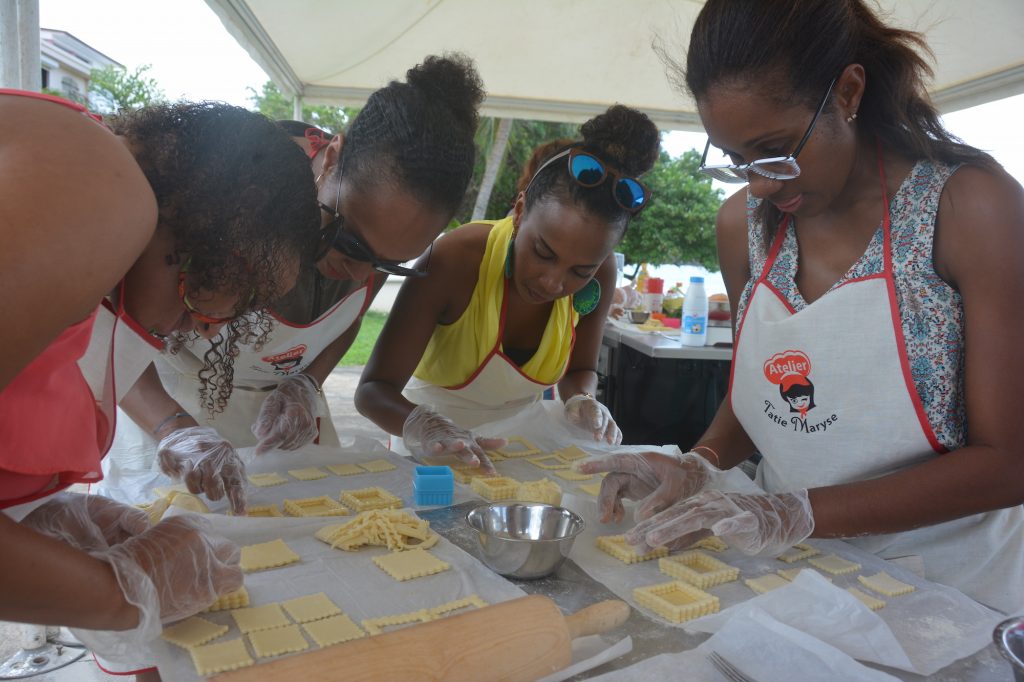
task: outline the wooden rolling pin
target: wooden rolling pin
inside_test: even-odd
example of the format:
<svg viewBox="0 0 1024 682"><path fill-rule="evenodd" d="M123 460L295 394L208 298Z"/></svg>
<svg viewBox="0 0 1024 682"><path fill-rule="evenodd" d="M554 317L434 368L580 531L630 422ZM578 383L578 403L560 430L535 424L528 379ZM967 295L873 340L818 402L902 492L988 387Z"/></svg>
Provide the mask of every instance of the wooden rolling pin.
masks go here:
<svg viewBox="0 0 1024 682"><path fill-rule="evenodd" d="M277 680L405 682L412 680L443 680L447 682L478 682L482 680L533 681L566 667L571 663L571 643L574 638L603 632L623 624L629 616L630 608L624 601L610 600L597 603L566 617L550 598L533 595L371 637L366 637L304 654L234 671L217 676L217 681Z"/></svg>

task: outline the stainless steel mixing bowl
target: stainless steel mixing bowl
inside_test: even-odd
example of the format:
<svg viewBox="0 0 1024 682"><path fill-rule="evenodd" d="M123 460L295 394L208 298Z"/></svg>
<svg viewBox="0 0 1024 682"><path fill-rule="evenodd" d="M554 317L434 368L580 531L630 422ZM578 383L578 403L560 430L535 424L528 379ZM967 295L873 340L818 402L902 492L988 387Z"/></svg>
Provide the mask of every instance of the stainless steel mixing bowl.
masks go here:
<svg viewBox="0 0 1024 682"><path fill-rule="evenodd" d="M1011 664L1016 682L1024 682L1024 616L1019 616L1001 622L994 631L993 638L998 650Z"/></svg>
<svg viewBox="0 0 1024 682"><path fill-rule="evenodd" d="M577 514L567 509L546 504L513 502L484 504L475 508L466 514L466 523L477 531L482 561L494 571L504 576L523 579L541 578L554 572L568 555L576 538L585 528L584 520Z"/></svg>

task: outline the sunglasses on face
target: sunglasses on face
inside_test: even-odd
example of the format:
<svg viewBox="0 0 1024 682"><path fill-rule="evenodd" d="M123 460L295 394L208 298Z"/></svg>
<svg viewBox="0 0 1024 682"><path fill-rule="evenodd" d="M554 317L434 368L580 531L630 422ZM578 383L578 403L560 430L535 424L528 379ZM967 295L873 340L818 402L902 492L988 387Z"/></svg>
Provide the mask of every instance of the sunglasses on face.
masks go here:
<svg viewBox="0 0 1024 682"><path fill-rule="evenodd" d="M616 171L611 169L597 157L576 147L572 147L556 154L541 165L526 188L527 193L536 178L545 168L563 157L568 157L568 169L571 176L581 187L592 188L601 185L606 179L611 178L611 194L617 205L629 214L637 214L648 204L651 194L650 190L636 178L624 176Z"/></svg>
<svg viewBox="0 0 1024 682"><path fill-rule="evenodd" d="M197 321L206 324L215 325L227 323L241 316L245 312L238 312L226 317L217 317L208 315L202 312L198 309L189 301L187 293L187 275L191 260L190 256L185 262L179 271L178 280L178 291L179 297L183 305L192 318ZM254 292L252 292L241 311L249 306L254 296Z"/></svg>

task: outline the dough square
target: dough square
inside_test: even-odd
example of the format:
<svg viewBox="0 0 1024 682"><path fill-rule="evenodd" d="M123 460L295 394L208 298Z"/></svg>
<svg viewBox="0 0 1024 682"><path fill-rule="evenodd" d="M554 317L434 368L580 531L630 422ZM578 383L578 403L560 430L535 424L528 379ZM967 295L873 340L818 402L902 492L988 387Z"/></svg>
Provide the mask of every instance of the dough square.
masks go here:
<svg viewBox="0 0 1024 682"><path fill-rule="evenodd" d="M821 557L813 557L807 560L811 565L835 575L840 575L850 573L859 570L862 566L858 563L849 561L834 554Z"/></svg>
<svg viewBox="0 0 1024 682"><path fill-rule="evenodd" d="M872 576L858 576L858 581L875 592L891 597L899 596L910 593L916 590L915 586L905 583L894 578L884 571Z"/></svg>
<svg viewBox="0 0 1024 682"><path fill-rule="evenodd" d="M357 464L347 463L348 464L331 465L327 465L326 468L333 473L340 476L348 476L362 474L367 472Z"/></svg>
<svg viewBox="0 0 1024 682"><path fill-rule="evenodd" d="M535 481L529 481L520 483L514 496L516 500L528 502L538 502L557 506L561 503L562 493L561 487L556 483L549 479L545 478Z"/></svg>
<svg viewBox="0 0 1024 682"><path fill-rule="evenodd" d="M570 463L554 454L550 454L538 457L527 457L526 460L537 467L548 470L565 469L571 467Z"/></svg>
<svg viewBox="0 0 1024 682"><path fill-rule="evenodd" d="M400 509L403 505L402 500L388 491L378 487L371 487L343 492L341 496L341 502L347 506L358 511L393 508Z"/></svg>
<svg viewBox="0 0 1024 682"><path fill-rule="evenodd" d="M288 625L286 626L252 632L248 636L256 655L261 658L265 658L292 652L304 651L309 648L309 644L303 636L298 625Z"/></svg>
<svg viewBox="0 0 1024 682"><path fill-rule="evenodd" d="M633 592L634 599L640 604L673 623L679 623L719 611L720 605L717 597L681 581L670 582L635 588Z"/></svg>
<svg viewBox="0 0 1024 682"><path fill-rule="evenodd" d="M192 512L201 513L209 513L209 508L200 498L190 493L173 492L168 495L171 506L175 506Z"/></svg>
<svg viewBox="0 0 1024 682"><path fill-rule="evenodd" d="M270 504L272 505L251 506L247 508L246 516L253 517L281 517L282 515L276 504Z"/></svg>
<svg viewBox="0 0 1024 682"><path fill-rule="evenodd" d="M316 480L328 477L328 474L317 467L307 467L307 468L288 470L289 475L299 480Z"/></svg>
<svg viewBox="0 0 1024 682"><path fill-rule="evenodd" d="M691 545L689 549L702 549L715 552L722 552L728 549L728 545L721 538L712 535L704 538Z"/></svg>
<svg viewBox="0 0 1024 682"><path fill-rule="evenodd" d="M151 488L151 492L158 498L170 497L170 493L189 493L188 486L184 483L178 483L166 486L159 486Z"/></svg>
<svg viewBox="0 0 1024 682"><path fill-rule="evenodd" d="M358 465L367 472L376 473L392 470L396 468L394 464L384 459L379 459L361 463Z"/></svg>
<svg viewBox="0 0 1024 682"><path fill-rule="evenodd" d="M579 489L586 493L594 496L598 496L600 492L601 482L595 482L597 483L583 484L579 485Z"/></svg>
<svg viewBox="0 0 1024 682"><path fill-rule="evenodd" d="M486 473L477 466L472 468L452 468L453 476L456 481L463 484L471 484L474 479L481 478L493 478L498 477L494 474Z"/></svg>
<svg viewBox="0 0 1024 682"><path fill-rule="evenodd" d="M284 499L284 510L289 516L306 517L342 516L351 514L349 510L328 496L315 497L299 499Z"/></svg>
<svg viewBox="0 0 1024 682"><path fill-rule="evenodd" d="M233 670L254 664L242 639L237 638L225 642L203 645L190 649L190 653L198 675L206 676L221 672Z"/></svg>
<svg viewBox="0 0 1024 682"><path fill-rule="evenodd" d="M492 477L479 477L473 478L470 485L475 492L485 499L492 501L497 501L509 499L513 499L519 486L519 482L512 478L500 476Z"/></svg>
<svg viewBox="0 0 1024 682"><path fill-rule="evenodd" d="M886 605L886 601L874 597L854 587L849 587L846 591L855 597L871 610L876 611L882 608Z"/></svg>
<svg viewBox="0 0 1024 682"><path fill-rule="evenodd" d="M302 624L302 628L312 637L320 647L324 647L343 642L363 637L367 634L345 614L340 614L319 620Z"/></svg>
<svg viewBox="0 0 1024 682"><path fill-rule="evenodd" d="M172 644L183 648L188 649L204 644L224 634L229 630L229 626L217 624L200 617L191 617L163 629L161 637Z"/></svg>
<svg viewBox="0 0 1024 682"><path fill-rule="evenodd" d="M508 458L500 453L493 450L489 450L484 452L492 462L492 463L507 460Z"/></svg>
<svg viewBox="0 0 1024 682"><path fill-rule="evenodd" d="M777 557L780 560L787 563L791 563L820 554L819 550L805 543L798 543Z"/></svg>
<svg viewBox="0 0 1024 682"><path fill-rule="evenodd" d="M488 604L477 595L474 594L467 597L451 601L432 608L427 611L435 618L442 618L467 608L482 608Z"/></svg>
<svg viewBox="0 0 1024 682"><path fill-rule="evenodd" d="M268 487L283 484L288 482L288 479L275 472L268 473L262 473L250 474L248 477L249 481L254 485L261 487Z"/></svg>
<svg viewBox="0 0 1024 682"><path fill-rule="evenodd" d="M243 571L247 572L283 566L300 561L300 557L292 551L281 538L271 541L242 547L240 565Z"/></svg>
<svg viewBox="0 0 1024 682"><path fill-rule="evenodd" d="M291 624L278 603L275 602L261 606L236 609L230 612L240 631L246 633L262 630L282 627Z"/></svg>
<svg viewBox="0 0 1024 682"><path fill-rule="evenodd" d="M300 597L282 602L281 605L295 622L303 623L322 619L343 613L329 598L324 592L314 594Z"/></svg>
<svg viewBox="0 0 1024 682"><path fill-rule="evenodd" d="M588 453L575 445L571 445L551 453L568 463L588 457Z"/></svg>
<svg viewBox="0 0 1024 682"><path fill-rule="evenodd" d="M777 574L789 581L794 581L801 571L808 571L816 573L825 580L831 583L833 579L819 573L810 568L794 567L796 568L782 569L776 571Z"/></svg>
<svg viewBox="0 0 1024 682"><path fill-rule="evenodd" d="M373 562L399 582L438 573L449 569L450 565L430 554L424 549L413 549L406 551L398 552L373 557Z"/></svg>
<svg viewBox="0 0 1024 682"><path fill-rule="evenodd" d="M376 635L384 633L386 628L397 626L402 626L419 622L427 622L434 619L427 609L422 609L417 611L404 614L400 614L369 619L363 619L362 624L363 628L371 635Z"/></svg>
<svg viewBox="0 0 1024 682"><path fill-rule="evenodd" d="M250 602L249 594L244 586L237 590L221 596L210 606L204 612L214 612L223 610L232 609L248 606Z"/></svg>
<svg viewBox="0 0 1024 682"><path fill-rule="evenodd" d="M532 443L524 438L519 436L512 436L507 439L507 444L503 447L495 450L501 455L507 458L512 458L525 457L540 454L541 451Z"/></svg>
<svg viewBox="0 0 1024 682"><path fill-rule="evenodd" d="M589 474L585 474L569 469L559 470L553 471L553 474L568 481L583 481L592 479L593 475Z"/></svg>
<svg viewBox="0 0 1024 682"><path fill-rule="evenodd" d="M744 583L755 592L759 594L763 594L772 590L788 585L790 581L780 575L772 574L766 574L756 578L744 579Z"/></svg>
<svg viewBox="0 0 1024 682"><path fill-rule="evenodd" d="M596 540L597 547L617 559L628 564L636 563L667 556L669 550L664 547L655 548L646 554L639 554L634 547L626 543L623 534L613 536L599 536Z"/></svg>
<svg viewBox="0 0 1024 682"><path fill-rule="evenodd" d="M704 589L737 579L739 575L739 569L729 565L711 556L695 550L690 550L668 557L659 559L659 568L661 572L699 588Z"/></svg>

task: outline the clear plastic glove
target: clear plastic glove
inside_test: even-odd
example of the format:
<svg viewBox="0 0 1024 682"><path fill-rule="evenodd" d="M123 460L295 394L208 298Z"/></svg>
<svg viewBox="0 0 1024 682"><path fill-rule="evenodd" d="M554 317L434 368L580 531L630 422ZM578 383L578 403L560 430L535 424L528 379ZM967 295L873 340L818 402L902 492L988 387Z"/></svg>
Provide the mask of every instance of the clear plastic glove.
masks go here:
<svg viewBox="0 0 1024 682"><path fill-rule="evenodd" d="M98 495L59 493L27 515L20 523L43 534L85 551L104 550L148 530L150 526L148 515L139 508L119 503Z"/></svg>
<svg viewBox="0 0 1024 682"><path fill-rule="evenodd" d="M251 429L253 433L259 440L256 450L257 456L271 449L295 450L313 441L317 436L319 431L317 421L320 405L319 395L310 377L303 375L293 375L285 378L264 400L257 418Z"/></svg>
<svg viewBox="0 0 1024 682"><path fill-rule="evenodd" d="M131 631L106 631L75 629L71 630L89 649L118 661L142 644L159 636L164 623L172 622L197 613L211 605L219 596L240 588L244 577L239 566L240 548L232 542L204 534L205 523L202 519L179 516L165 520L146 531L101 551L90 551L91 555L111 565L127 602L135 606L139 613L139 625Z"/></svg>
<svg viewBox="0 0 1024 682"><path fill-rule="evenodd" d="M643 550L663 546L673 549L685 548L709 535L716 535L746 554L759 554L775 556L810 536L814 528L813 513L806 489L790 493L751 495L710 490L678 503L640 523L625 535L626 542Z"/></svg>
<svg viewBox="0 0 1024 682"><path fill-rule="evenodd" d="M165 437L158 445L158 458L161 471L176 480L184 480L191 493L205 493L210 500L218 500L227 495L232 512L236 515L244 515L246 510L245 477L245 465L231 444L210 427L195 426L177 430Z"/></svg>
<svg viewBox="0 0 1024 682"><path fill-rule="evenodd" d="M405 445L415 456L437 456L449 454L472 466L478 466L487 473L495 473L495 470L485 451L500 448L507 444L506 439L478 437L469 430L458 426L448 418L434 411L430 405L418 405L409 415L404 423L402 436Z"/></svg>
<svg viewBox="0 0 1024 682"><path fill-rule="evenodd" d="M675 456L655 452L621 453L598 459L587 460L578 466L580 472L590 474L608 472L602 481L598 501L600 522L621 521L625 512L622 500L642 500L635 511L635 521L644 520L678 502L698 493L721 471L701 456L691 451Z"/></svg>
<svg viewBox="0 0 1024 682"><path fill-rule="evenodd" d="M579 394L573 396L564 402L565 415L570 424L592 435L595 441L604 441L611 445L620 445L622 440L622 434L611 415L607 407L589 395Z"/></svg>

